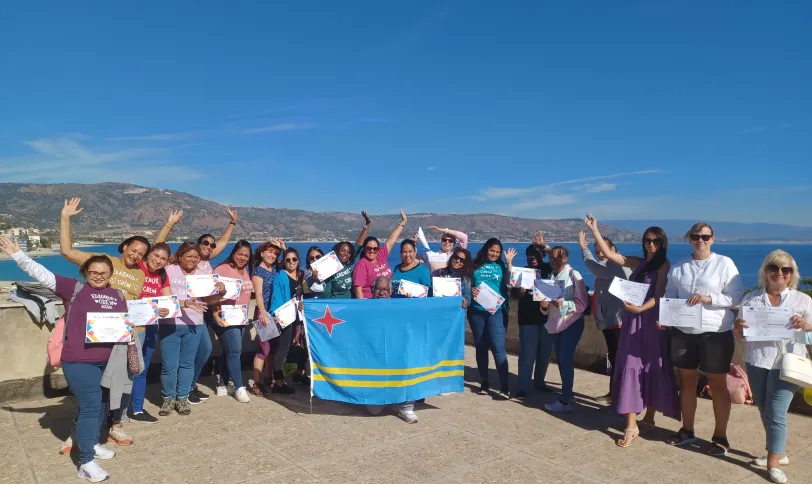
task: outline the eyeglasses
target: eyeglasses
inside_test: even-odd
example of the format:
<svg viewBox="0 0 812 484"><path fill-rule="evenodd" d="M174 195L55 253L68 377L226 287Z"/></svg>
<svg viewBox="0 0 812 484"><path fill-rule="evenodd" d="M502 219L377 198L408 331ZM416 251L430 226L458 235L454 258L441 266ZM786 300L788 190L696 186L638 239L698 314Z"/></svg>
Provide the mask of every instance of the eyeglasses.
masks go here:
<svg viewBox="0 0 812 484"><path fill-rule="evenodd" d="M380 288L377 287L374 289L376 293L385 292L389 292L392 290L389 288L384 287Z"/></svg>
<svg viewBox="0 0 812 484"><path fill-rule="evenodd" d="M216 249L216 243L214 242L210 242L207 240L201 241L199 245L205 247L211 247L212 249Z"/></svg>
<svg viewBox="0 0 812 484"><path fill-rule="evenodd" d="M780 267L775 264L771 264L766 267L767 271L773 274L777 274L780 271L784 276L788 276L794 273L794 269L791 267Z"/></svg>
<svg viewBox="0 0 812 484"><path fill-rule="evenodd" d="M110 274L111 273L107 272L87 271L87 277L100 278L105 278L110 276Z"/></svg>
<svg viewBox="0 0 812 484"><path fill-rule="evenodd" d="M691 234L689 237L691 241L695 242L699 240L701 238L703 241L708 242L713 236L714 235L702 234Z"/></svg>
<svg viewBox="0 0 812 484"><path fill-rule="evenodd" d="M297 258L287 258L283 260L287 263L295 263L299 261L299 259Z"/></svg>
<svg viewBox="0 0 812 484"><path fill-rule="evenodd" d="M441 241L443 243L454 243L455 241L455 239L453 238L442 238Z"/></svg>
<svg viewBox="0 0 812 484"><path fill-rule="evenodd" d="M377 247L367 246L366 248L365 246L365 251L370 252L375 252L379 251L379 247Z"/></svg>
<svg viewBox="0 0 812 484"><path fill-rule="evenodd" d="M644 244L647 245L651 245L660 246L661 244L661 239L657 238L649 239L651 238L644 238Z"/></svg>

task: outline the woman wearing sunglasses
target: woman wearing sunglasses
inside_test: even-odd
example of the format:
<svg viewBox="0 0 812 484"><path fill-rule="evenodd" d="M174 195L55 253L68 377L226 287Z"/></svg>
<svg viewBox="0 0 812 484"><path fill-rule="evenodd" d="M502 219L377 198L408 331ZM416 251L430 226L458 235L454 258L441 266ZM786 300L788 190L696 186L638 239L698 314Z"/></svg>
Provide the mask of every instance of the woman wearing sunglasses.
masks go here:
<svg viewBox="0 0 812 484"><path fill-rule="evenodd" d="M679 420L680 410L673 369L669 357L669 340L667 331L662 331L657 322L659 315L658 302L665 292L670 264L667 258L668 242L665 232L660 227L650 227L645 231L642 241L643 258L622 255L613 250L601 235L596 219L589 214L584 221L595 239L595 249L610 263L633 270L629 280L650 285L643 306L638 306L622 300L623 315L617 353L614 363L612 390L612 404L616 412L626 417L626 425L623 437L615 442L619 446L627 449L640 434L637 417L645 409L644 425L654 427L655 414L658 410L668 417Z"/></svg>
<svg viewBox="0 0 812 484"><path fill-rule="evenodd" d="M372 289L375 279L380 276L391 277L392 271L387 261L388 255L407 223L407 217L401 209L400 213L401 219L382 247L376 237L367 237L363 244L363 256L356 264L353 270L353 293L356 299L372 299Z"/></svg>
<svg viewBox="0 0 812 484"><path fill-rule="evenodd" d="M439 234L441 238L440 249L440 253L450 257L455 247L467 248L468 240L467 234L461 231L452 230L448 228L442 229L436 226L429 226L428 229L432 230ZM419 254L418 259L429 264L430 271L432 276L437 276L440 270L447 267L448 263L439 261L429 261L425 254Z"/></svg>
<svg viewBox="0 0 812 484"><path fill-rule="evenodd" d="M698 369L707 375L712 395L715 420L715 428L707 454L725 456L731 447L726 436L731 407L730 395L726 383L735 348L733 329L734 315L731 309L741 303L744 292L738 270L730 258L713 253L711 248L715 240L713 230L709 224L701 222L692 226L685 236L693 248L692 255L671 267L664 297L686 299L689 306L702 305L701 328L671 328L671 360L674 366L679 369L680 381L680 393L683 423L679 432L667 441L670 445L683 446L695 442L694 424L697 404Z"/></svg>
<svg viewBox="0 0 812 484"><path fill-rule="evenodd" d="M304 274L300 267L299 252L293 248L287 248L283 254L283 269L275 277L272 284L270 313L272 313L295 297L301 300L303 292ZM282 329L280 335L273 340L270 356L273 360L273 382L271 393L286 395L292 394L296 391L284 382L284 365L287 359L294 333L295 326L302 323L298 313L296 321Z"/></svg>
<svg viewBox="0 0 812 484"><path fill-rule="evenodd" d="M797 264L793 257L783 250L775 250L766 257L759 271L759 289L746 295L740 305L762 308L789 308L793 314L791 325L798 331L793 339L770 341L747 341L743 355L754 400L759 410L766 433L767 456L753 460L755 466L767 468L772 481L778 483L787 482L787 475L779 468L790 464L785 449L787 437L787 412L798 386L780 379L783 354L794 354L807 357L804 344L812 344L812 298L797 290L800 277ZM744 339L743 330L750 326L740 317L734 321L734 333L737 338Z"/></svg>
<svg viewBox="0 0 812 484"><path fill-rule="evenodd" d="M254 256L254 266L252 278L255 293L256 307L254 319L265 325L274 323L268 310L271 306L272 283L278 273L279 267L278 259L282 251L286 249L284 242L280 240L272 240L264 243L256 249ZM253 365L253 384L249 386L249 391L256 396L261 397L269 392L264 385L263 371L265 370L265 363L271 353L271 348L273 340L265 341L258 339L258 350L255 354Z"/></svg>
<svg viewBox="0 0 812 484"><path fill-rule="evenodd" d="M473 271L473 261L470 253L466 248L456 247L449 259L448 266L440 270L438 277L455 278L459 278L461 282L461 294L462 298L461 309L467 309L471 304L471 295Z"/></svg>
<svg viewBox="0 0 812 484"><path fill-rule="evenodd" d="M312 270L312 264L325 256L323 250L317 246L312 246L307 250L306 261L306 269L304 272L305 277L304 294L304 299L316 299L324 296L325 283L318 279L318 271Z"/></svg>

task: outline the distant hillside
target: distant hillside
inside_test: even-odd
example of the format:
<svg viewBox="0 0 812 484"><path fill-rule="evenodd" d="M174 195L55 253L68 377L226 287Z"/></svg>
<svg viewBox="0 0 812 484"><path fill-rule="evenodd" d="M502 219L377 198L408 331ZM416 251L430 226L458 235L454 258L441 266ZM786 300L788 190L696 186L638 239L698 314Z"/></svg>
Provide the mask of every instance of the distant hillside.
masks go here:
<svg viewBox="0 0 812 484"><path fill-rule="evenodd" d="M194 237L205 232L220 233L228 221L225 206L185 193L121 183L81 184L34 184L0 183L0 222L10 225L53 230L58 229L59 215L64 199L80 195L85 210L74 218L74 232L77 237L104 237L115 240L123 235L154 232L159 229L172 209L182 208L184 212L183 222L172 232L172 237ZM240 219L234 235L260 241L272 236L295 240L355 240L364 223L361 214L333 212L323 213L281 208L238 207ZM449 227L465 231L472 240L484 240L490 237L498 237L506 241L524 241L530 239L534 231L541 230L547 232L551 241L574 241L583 226L579 220L537 220L486 214L425 214L407 214L409 218L404 234L410 236L421 226ZM400 219L397 215L373 216L372 235L386 236ZM616 241L639 240L639 235L632 231L619 231L607 226L602 229ZM434 241L433 234L426 234Z"/></svg>
<svg viewBox="0 0 812 484"><path fill-rule="evenodd" d="M714 229L717 241L742 242L783 241L802 242L812 241L812 227L803 227L779 224L721 222L707 221ZM664 229L668 235L670 240L681 241L683 236L697 220L661 220L657 221L643 220L606 220L605 223L611 226L642 233L651 225L657 225Z"/></svg>

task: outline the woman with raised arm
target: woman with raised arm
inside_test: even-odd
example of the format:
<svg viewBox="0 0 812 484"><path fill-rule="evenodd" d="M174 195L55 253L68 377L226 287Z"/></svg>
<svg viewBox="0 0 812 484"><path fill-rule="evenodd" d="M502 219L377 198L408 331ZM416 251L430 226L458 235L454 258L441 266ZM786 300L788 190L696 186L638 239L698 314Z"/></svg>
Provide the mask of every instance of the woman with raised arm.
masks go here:
<svg viewBox="0 0 812 484"><path fill-rule="evenodd" d="M702 305L702 319L700 328L670 328L671 360L674 366L679 369L680 381L680 394L683 424L679 432L667 440L670 445L683 446L695 441L694 424L697 402L698 369L706 374L712 394L715 423L715 428L707 454L724 457L731 448L727 438L727 429L731 408L730 394L727 388L727 378L735 349L735 344L732 332L734 319L732 308L739 306L744 292L738 270L731 259L712 252L711 248L715 240L712 228L708 223L700 222L691 227L685 236L693 248L693 253L671 267L664 297L675 299L685 299L690 306Z"/></svg>
<svg viewBox="0 0 812 484"><path fill-rule="evenodd" d="M602 403L611 403L611 394L614 375L615 363L620 336L623 317L625 313L623 302L607 291L614 277L628 280L633 270L608 260L596 243L594 248L598 259L594 257L587 244L585 234L582 230L579 234L579 244L582 250L583 261L587 269L596 277L594 285L595 303L594 314L597 328L602 331L608 350L608 358L611 364L609 392L596 400ZM614 243L607 237L602 238L612 253L618 253Z"/></svg>
<svg viewBox="0 0 812 484"><path fill-rule="evenodd" d="M300 261L298 251L293 248L287 248L283 254L283 269L273 279L270 312L272 313L295 297L301 300L302 294L302 287L304 280L304 274L300 267ZM271 393L286 395L292 394L296 391L284 382L284 365L287 359L296 325L302 323L297 312L296 321L282 329L280 336L274 339L276 346L271 352L274 363L273 376L274 380Z"/></svg>
<svg viewBox="0 0 812 484"><path fill-rule="evenodd" d="M63 302L65 310L64 340L61 354L62 368L70 389L78 403L78 417L76 431L76 439L79 449L79 461L78 478L98 483L108 477L108 473L99 466L95 460L112 459L116 453L99 444L101 426L105 423L108 413L102 390L102 378L119 360L111 360L114 344L108 343L85 344L87 314L94 312L108 312L127 313L127 305L120 291L111 287L109 282L115 268L107 255L89 255L82 263L79 270L86 282L54 274L21 251L18 243L0 235L0 249L11 257L24 272L55 293ZM128 375L126 356L123 362L123 375ZM112 374L121 374L120 370Z"/></svg>
<svg viewBox="0 0 812 484"><path fill-rule="evenodd" d="M476 392L482 396L491 393L488 377L488 350L493 354L500 381L500 390L496 397L505 400L510 399L508 362L505 347L506 332L508 324L508 292L507 283L516 253L515 248L505 251L505 261L502 260L502 244L497 238L490 238L478 252L473 264L472 303L468 310L468 319L475 341L477 366L480 377L480 389ZM479 284L484 284L504 298L504 302L491 313L476 300L479 295Z"/></svg>
<svg viewBox="0 0 812 484"><path fill-rule="evenodd" d="M325 283L323 297L327 299L344 299L353 297L352 286L353 266L357 255L361 253L361 247L368 234L371 220L365 211L361 212L365 220L365 224L354 246L350 241L343 241L336 244L332 249L336 254L343 267L335 274L323 282Z"/></svg>
<svg viewBox="0 0 812 484"><path fill-rule="evenodd" d="M206 233L200 236L197 241L200 251L201 260L199 268L209 274L213 273L210 261L216 258L227 247L230 238L238 220L238 214L236 210L232 210L228 207L225 207L228 214L231 220L219 239L215 241L214 235ZM175 225L182 220L183 210L175 210L170 215L167 221L153 240L153 243L165 242Z"/></svg>
<svg viewBox="0 0 812 484"><path fill-rule="evenodd" d="M449 259L455 247L460 247L466 250L468 243L468 235L461 231L452 230L448 228L442 229L436 226L429 226L428 229L432 230L439 234L441 238L440 250L439 254L445 254ZM418 254L418 259L429 264L431 276L437 276L440 270L448 266L448 262L436 261L429 261L425 253Z"/></svg>
<svg viewBox="0 0 812 484"><path fill-rule="evenodd" d="M254 287L256 304L256 313L254 319L265 325L273 324L273 320L268 310L271 306L272 284L278 272L278 260L281 253L286 248L284 243L280 240L272 240L261 245L255 250L252 282ZM272 340L266 341L258 340L258 350L255 354L253 365L253 384L249 386L249 391L256 396L260 397L269 393L264 384L263 373L265 369L265 363L271 353Z"/></svg>
<svg viewBox="0 0 812 484"><path fill-rule="evenodd" d="M584 220L596 241L596 250L603 254L609 262L633 269L629 280L650 285L644 304L640 307L623 300L625 311L615 365L612 393L612 404L618 413L626 416L626 426L624 436L616 442L619 447L628 447L639 434L637 415L645 409L646 413L643 422L653 428L656 410L668 417L679 419L680 409L673 369L669 357L669 334L659 326L659 300L664 296L670 265L667 257L668 241L665 233L660 227L649 227L644 233L642 243L644 258L626 257L612 250L600 234L597 221L590 213ZM691 392L695 392L695 385Z"/></svg>
<svg viewBox="0 0 812 484"><path fill-rule="evenodd" d="M392 271L387 261L388 256L394 245L407 223L407 217L401 209L400 213L401 219L382 247L376 237L367 237L363 243L363 256L356 264L353 270L353 293L356 299L371 299L373 286L375 278L381 276L391 277Z"/></svg>
<svg viewBox="0 0 812 484"><path fill-rule="evenodd" d="M218 374L219 381L216 391L217 396L228 396L227 386L230 377L236 389L234 396L239 403L246 403L250 402L247 390L243 383L241 364L242 342L245 325L229 325L227 321L222 318L220 309L224 306L231 306L250 305L253 287L249 270L253 264L253 256L250 243L245 240L239 240L234 246L228 258L214 269L214 274L224 277L241 280L242 284L239 296L235 299L224 300L212 306L212 315L214 319L213 329L223 347L223 356Z"/></svg>
<svg viewBox="0 0 812 484"><path fill-rule="evenodd" d="M746 295L741 303L741 307L774 308L788 308L793 314L790 324L797 330L793 339L770 341L746 341L743 355L754 400L759 410L766 435L767 456L753 460L755 466L767 468L772 481L778 483L787 482L787 475L779 468L790 464L785 449L787 437L787 412L798 386L780 379L782 360L785 354L793 354L806 357L805 344L812 344L812 298L797 289L800 278L797 263L791 255L782 250L775 250L766 257L759 271L759 289ZM741 316L734 321L734 333L738 339L745 339L742 331L750 326Z"/></svg>

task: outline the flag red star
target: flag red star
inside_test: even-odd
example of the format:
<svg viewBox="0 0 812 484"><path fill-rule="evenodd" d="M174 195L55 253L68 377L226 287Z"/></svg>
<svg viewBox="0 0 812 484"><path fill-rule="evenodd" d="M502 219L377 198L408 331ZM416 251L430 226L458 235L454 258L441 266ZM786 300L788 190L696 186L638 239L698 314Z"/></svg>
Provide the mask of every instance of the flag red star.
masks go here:
<svg viewBox="0 0 812 484"><path fill-rule="evenodd" d="M333 328L337 325L345 322L345 321L334 317L331 312L329 306L326 306L324 315L322 317L313 319L314 322L324 325L327 329L328 335L332 335Z"/></svg>

